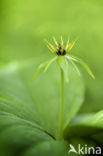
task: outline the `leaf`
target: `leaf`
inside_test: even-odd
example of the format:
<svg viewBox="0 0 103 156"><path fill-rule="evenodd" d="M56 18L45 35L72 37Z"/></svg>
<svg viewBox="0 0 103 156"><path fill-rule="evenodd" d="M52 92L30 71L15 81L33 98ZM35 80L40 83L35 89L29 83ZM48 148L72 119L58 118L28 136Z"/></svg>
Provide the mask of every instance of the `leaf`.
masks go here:
<svg viewBox="0 0 103 156"><path fill-rule="evenodd" d="M92 72L88 65L80 59L79 58L72 55L70 55L71 59L73 58L73 60L81 64L86 70L93 79L95 79L95 77Z"/></svg>
<svg viewBox="0 0 103 156"><path fill-rule="evenodd" d="M65 128L64 134L66 139L72 136L76 136L89 137L93 138L94 135L99 134L97 135L101 134L102 131L103 133L103 111L98 112L97 114L93 115L88 118L88 115L86 120L86 117L85 120L80 120L82 119L75 121L77 122L72 123ZM83 118L83 115L81 115L81 118Z"/></svg>
<svg viewBox="0 0 103 156"><path fill-rule="evenodd" d="M33 146L26 151L23 156L32 156L36 155L43 156L49 156L47 155L52 156L60 156L58 155L64 156L68 156L68 143L65 141L60 141L62 142L56 141L46 141L44 142L39 143L35 146Z"/></svg>
<svg viewBox="0 0 103 156"><path fill-rule="evenodd" d="M23 120L23 119L11 114L12 113L5 113L5 112L1 114L1 111L0 114L0 144L4 145L3 146L3 148L1 145L0 151L0 155L4 148L5 154L6 152L5 156L7 155L8 156L8 151L14 153L13 155L17 154L16 153L16 149L17 151L20 150L22 148L26 148L32 145L33 144L38 144L36 143L41 142L47 140L52 140L52 137L51 137L42 129L37 126L35 126L35 124L29 121Z"/></svg>
<svg viewBox="0 0 103 156"><path fill-rule="evenodd" d="M42 118L45 122L44 122L46 130L47 131L51 134L57 138L58 138L59 125L60 118L59 120L60 106L60 71L58 67L57 66L56 62L54 62L49 70L45 73L44 74L42 73L39 74L37 79L34 80L36 81L29 82L30 80L30 76L32 72L32 68L28 66L28 70L22 72L24 79L26 79L26 85L28 82L29 89L34 101L35 101L36 105L36 107ZM69 75L70 82L67 84L65 84L65 125L68 124L74 115L76 114L80 107L83 101L84 97L84 86L81 77L75 78L76 76L76 74L73 69L71 65L70 64L69 69L70 77ZM76 86L80 85L77 88ZM30 72L28 75L28 71ZM28 80L28 76L29 74L29 78ZM74 89L75 86L76 88ZM56 121L54 120L57 119ZM31 72L30 70L31 68ZM36 91L35 89L36 87ZM47 117L48 115L48 119ZM52 122L52 126L51 124Z"/></svg>
<svg viewBox="0 0 103 156"><path fill-rule="evenodd" d="M81 156L84 154L78 154L78 146L80 143L81 147L84 147L83 151L85 154L85 145L87 145L89 147L94 147L97 145L91 140L86 140L85 138L85 140L81 138L77 137L79 138L71 138L71 139L67 141L68 140L64 141L47 141L40 143L35 146L30 147L23 155L24 156L29 156L27 155L32 156L36 155L43 156L41 155L46 156L69 156L67 155L72 156ZM76 150L77 154L73 152L70 152L71 146Z"/></svg>
<svg viewBox="0 0 103 156"><path fill-rule="evenodd" d="M16 150L20 150L20 148L26 148L32 145L35 145L40 142L45 141L55 140L55 138L58 138L59 124L59 114L60 94L59 69L56 64L56 62L52 65L50 69L45 73L40 73L37 79L31 81L33 71L35 66L36 68L37 63L36 58L32 63L24 64L24 65L19 62L11 63L4 67L0 73L0 144L4 145L4 149L8 149L12 152ZM70 65L69 69L70 75L70 84L66 84L65 89L65 123L68 123L77 112L79 109L83 101L84 89L83 83L81 78L75 79L75 74Z"/></svg>

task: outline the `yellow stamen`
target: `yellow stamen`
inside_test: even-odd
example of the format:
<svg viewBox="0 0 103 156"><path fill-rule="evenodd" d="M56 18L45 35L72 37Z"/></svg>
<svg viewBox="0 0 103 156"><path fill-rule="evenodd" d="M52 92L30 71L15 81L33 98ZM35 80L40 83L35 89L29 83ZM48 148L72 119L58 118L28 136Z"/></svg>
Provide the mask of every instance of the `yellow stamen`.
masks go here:
<svg viewBox="0 0 103 156"><path fill-rule="evenodd" d="M70 39L70 37L68 37L67 43L65 49L67 50L69 45Z"/></svg>
<svg viewBox="0 0 103 156"><path fill-rule="evenodd" d="M53 51L53 52L56 51L56 48L50 43L46 40L45 40L50 47Z"/></svg>
<svg viewBox="0 0 103 156"><path fill-rule="evenodd" d="M63 40L61 35L61 46L63 46Z"/></svg>
<svg viewBox="0 0 103 156"><path fill-rule="evenodd" d="M56 46L58 47L58 44L54 36L53 39L53 40Z"/></svg>
<svg viewBox="0 0 103 156"><path fill-rule="evenodd" d="M67 51L72 49L74 45L77 40L77 37L72 43L68 43L65 49L67 50Z"/></svg>
<svg viewBox="0 0 103 156"><path fill-rule="evenodd" d="M69 50L71 50L73 47L76 41L75 41L71 43L70 46Z"/></svg>
<svg viewBox="0 0 103 156"><path fill-rule="evenodd" d="M68 51L71 46L70 42L66 47L65 50Z"/></svg>
<svg viewBox="0 0 103 156"><path fill-rule="evenodd" d="M53 53L54 52L52 48L51 49L49 45L47 45L47 48Z"/></svg>

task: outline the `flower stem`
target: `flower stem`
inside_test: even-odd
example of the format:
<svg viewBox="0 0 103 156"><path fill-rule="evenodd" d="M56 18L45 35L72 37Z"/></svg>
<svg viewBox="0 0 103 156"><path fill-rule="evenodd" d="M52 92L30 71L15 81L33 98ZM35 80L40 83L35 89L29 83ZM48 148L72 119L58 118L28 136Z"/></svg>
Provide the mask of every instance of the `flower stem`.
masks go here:
<svg viewBox="0 0 103 156"><path fill-rule="evenodd" d="M60 68L61 72L61 99L60 112L60 134L59 139L62 140L63 138L63 130L64 124L63 126L64 122L64 72L62 68Z"/></svg>

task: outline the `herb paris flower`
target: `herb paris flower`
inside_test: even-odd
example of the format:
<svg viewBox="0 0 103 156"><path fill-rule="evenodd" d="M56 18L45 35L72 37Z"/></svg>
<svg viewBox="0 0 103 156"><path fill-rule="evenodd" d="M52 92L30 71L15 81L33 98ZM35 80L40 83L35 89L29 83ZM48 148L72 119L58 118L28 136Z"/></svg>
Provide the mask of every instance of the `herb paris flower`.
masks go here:
<svg viewBox="0 0 103 156"><path fill-rule="evenodd" d="M68 83L68 65L69 67L68 61L72 64L78 74L80 75L80 72L76 64L77 63L81 64L87 71L89 74L93 79L95 78L92 72L86 63L85 63L80 59L77 57L70 54L69 53L70 51L73 47L76 41L76 40L70 43L68 39L67 43L65 47L64 44L62 37L61 38L61 42L59 43L58 44L56 40L53 36L53 41L54 39L55 46L53 45L47 41L46 41L48 49L54 54L56 55L50 60L39 65L35 72L33 76L33 78L35 78L39 72L40 72L43 68L45 73L53 62L57 61L58 64L60 69L61 75L61 102L60 109L61 107L60 118L60 125L59 140L63 139L64 122L64 81L66 80Z"/></svg>
<svg viewBox="0 0 103 156"><path fill-rule="evenodd" d="M44 72L46 72L50 66L54 61L58 61L57 62L63 69L66 76L67 76L66 72L67 72L65 68L62 66L65 66L65 63L68 67L68 61L71 62L71 63L74 67L77 73L80 75L80 72L76 64L77 63L81 64L87 71L89 74L93 79L95 78L92 72L86 63L84 62L79 58L70 54L68 54L69 52L73 47L76 41L76 40L70 43L68 39L66 46L64 48L64 45L62 37L61 38L61 43L58 44L55 38L53 36L53 41L54 39L55 46L50 43L47 40L46 43L47 41L47 46L50 51L57 56L55 56L55 57L50 60L43 63L39 65L35 72L33 76L34 79L40 71L43 69L44 69Z"/></svg>

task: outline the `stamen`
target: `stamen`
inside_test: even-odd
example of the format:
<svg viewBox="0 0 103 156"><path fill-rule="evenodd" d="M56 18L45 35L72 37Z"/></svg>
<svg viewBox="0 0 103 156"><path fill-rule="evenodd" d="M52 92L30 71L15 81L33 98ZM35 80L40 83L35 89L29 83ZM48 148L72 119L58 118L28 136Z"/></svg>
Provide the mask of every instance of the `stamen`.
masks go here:
<svg viewBox="0 0 103 156"><path fill-rule="evenodd" d="M56 51L56 48L50 43L46 40L45 40L50 47L53 51L53 52Z"/></svg>
<svg viewBox="0 0 103 156"><path fill-rule="evenodd" d="M52 48L51 49L49 45L47 45L47 47L53 54L54 50Z"/></svg>
<svg viewBox="0 0 103 156"><path fill-rule="evenodd" d="M58 47L58 44L54 36L53 39L53 40L56 46Z"/></svg>
<svg viewBox="0 0 103 156"><path fill-rule="evenodd" d="M63 40L61 35L61 46L63 46Z"/></svg>
<svg viewBox="0 0 103 156"><path fill-rule="evenodd" d="M70 38L69 36L67 42L65 49L67 50L68 46L69 46Z"/></svg>

